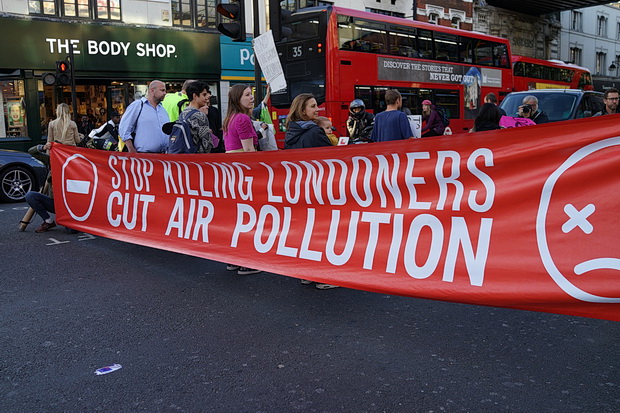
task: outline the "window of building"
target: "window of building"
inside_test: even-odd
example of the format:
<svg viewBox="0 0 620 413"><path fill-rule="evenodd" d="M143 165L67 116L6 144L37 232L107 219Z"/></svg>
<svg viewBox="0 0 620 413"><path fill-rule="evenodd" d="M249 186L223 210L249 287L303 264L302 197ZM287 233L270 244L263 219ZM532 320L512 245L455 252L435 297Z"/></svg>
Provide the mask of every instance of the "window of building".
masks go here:
<svg viewBox="0 0 620 413"><path fill-rule="evenodd" d="M216 28L216 16L217 0L172 0L172 18L174 26L180 26L198 28Z"/></svg>
<svg viewBox="0 0 620 413"><path fill-rule="evenodd" d="M45 15L78 18L90 18L94 17L100 20L121 20L121 11L120 0L29 0L29 13L36 15Z"/></svg>
<svg viewBox="0 0 620 413"><path fill-rule="evenodd" d="M91 17L90 15L89 0L61 0L63 12L63 16L70 17L76 17L87 18Z"/></svg>
<svg viewBox="0 0 620 413"><path fill-rule="evenodd" d="M56 4L55 0L29 0L29 14L50 15L56 15L57 13Z"/></svg>
<svg viewBox="0 0 620 413"><path fill-rule="evenodd" d="M596 55L596 65L595 70L597 74L601 74L605 73L606 65L606 53L602 52L597 52Z"/></svg>
<svg viewBox="0 0 620 413"><path fill-rule="evenodd" d="M616 29L616 40L620 40L620 22L617 22Z"/></svg>
<svg viewBox="0 0 620 413"><path fill-rule="evenodd" d="M582 64L582 49L580 48L574 47L570 49L570 60L573 64L580 65Z"/></svg>
<svg viewBox="0 0 620 413"><path fill-rule="evenodd" d="M578 31L582 31L582 13L579 11L573 11L575 10L571 11L571 30Z"/></svg>
<svg viewBox="0 0 620 413"><path fill-rule="evenodd" d="M397 12L392 11L377 9L370 8L366 8L365 11L374 13L396 17L404 18L406 14Z"/></svg>
<svg viewBox="0 0 620 413"><path fill-rule="evenodd" d="M451 21L451 27L455 28L456 29L460 29L460 27L461 19L457 17L453 17Z"/></svg>
<svg viewBox="0 0 620 413"><path fill-rule="evenodd" d="M436 13L431 13L428 15L428 19L429 23L435 24L439 24L439 15Z"/></svg>
<svg viewBox="0 0 620 413"><path fill-rule="evenodd" d="M27 127L25 105L25 93L23 80L0 80L0 103L4 118L0 125L0 136L10 137L27 136Z"/></svg>
<svg viewBox="0 0 620 413"><path fill-rule="evenodd" d="M121 19L120 0L97 0L96 11L96 18L102 20L116 20L120 21Z"/></svg>
<svg viewBox="0 0 620 413"><path fill-rule="evenodd" d="M597 19L597 35L601 37L607 37L607 18L604 16L598 16Z"/></svg>

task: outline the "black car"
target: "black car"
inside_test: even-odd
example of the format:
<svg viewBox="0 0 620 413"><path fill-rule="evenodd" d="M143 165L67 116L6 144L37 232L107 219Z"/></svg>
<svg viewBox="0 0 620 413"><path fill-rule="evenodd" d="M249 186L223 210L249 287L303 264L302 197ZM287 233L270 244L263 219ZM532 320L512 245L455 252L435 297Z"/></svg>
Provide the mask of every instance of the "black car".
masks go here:
<svg viewBox="0 0 620 413"><path fill-rule="evenodd" d="M24 201L26 193L31 190L38 190L43 184L46 178L48 169L44 164L27 153L11 150L0 150L0 201L7 202L19 202Z"/></svg>
<svg viewBox="0 0 620 413"><path fill-rule="evenodd" d="M538 108L547 114L550 122L560 121L590 117L604 108L603 97L603 93L592 91L585 91L577 89L538 89L532 90L508 93L499 106L504 110L508 116L517 116L518 108L523 104L523 100L526 96L533 95L538 99Z"/></svg>

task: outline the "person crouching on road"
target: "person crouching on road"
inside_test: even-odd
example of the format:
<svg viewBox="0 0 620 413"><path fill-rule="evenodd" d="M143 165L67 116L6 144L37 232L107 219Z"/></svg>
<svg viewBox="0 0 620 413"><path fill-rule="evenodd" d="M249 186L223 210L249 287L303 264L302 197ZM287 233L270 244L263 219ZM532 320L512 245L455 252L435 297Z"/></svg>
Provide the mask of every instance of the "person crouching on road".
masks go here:
<svg viewBox="0 0 620 413"><path fill-rule="evenodd" d="M245 84L236 84L229 89L228 98L228 107L226 115L223 122L224 141L226 153L255 152L258 144L258 137L250 117L254 104L254 97L250 87ZM262 272L261 270L240 266L236 264L227 264L227 270L232 271L237 271L238 275L249 275Z"/></svg>

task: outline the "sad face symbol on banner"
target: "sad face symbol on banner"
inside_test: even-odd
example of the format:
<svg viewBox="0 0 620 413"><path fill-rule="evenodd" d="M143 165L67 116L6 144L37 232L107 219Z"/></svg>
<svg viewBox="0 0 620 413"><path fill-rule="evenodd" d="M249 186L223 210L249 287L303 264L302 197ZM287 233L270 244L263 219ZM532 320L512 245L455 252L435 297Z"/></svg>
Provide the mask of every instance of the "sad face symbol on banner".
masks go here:
<svg viewBox="0 0 620 413"><path fill-rule="evenodd" d="M548 178L543 188L536 224L538 247L545 268L557 285L569 295L581 301L603 303L620 303L620 223L618 219L620 212L620 136L591 144L576 151Z"/></svg>

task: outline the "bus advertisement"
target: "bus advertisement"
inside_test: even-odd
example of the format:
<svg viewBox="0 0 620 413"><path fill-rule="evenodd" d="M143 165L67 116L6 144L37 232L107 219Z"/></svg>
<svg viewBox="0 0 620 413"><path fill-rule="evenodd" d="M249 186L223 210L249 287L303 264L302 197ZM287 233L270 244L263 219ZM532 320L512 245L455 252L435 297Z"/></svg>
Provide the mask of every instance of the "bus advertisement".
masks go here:
<svg viewBox="0 0 620 413"><path fill-rule="evenodd" d="M322 116L330 117L338 136L347 136L346 123L349 111L349 103L354 99L362 99L368 112L375 113L385 110L384 94L389 89L397 89L403 97L403 105L413 114L421 114L422 101L427 99L444 109L450 119L450 128L456 134L470 129L487 93L494 92L500 99L514 89L511 63L510 46L507 39L400 18L332 6L301 9L293 13L287 22L293 33L276 44L286 79L288 89L271 95L272 110L280 148L284 142L284 122L293 98L301 93L313 93L319 103Z"/></svg>

